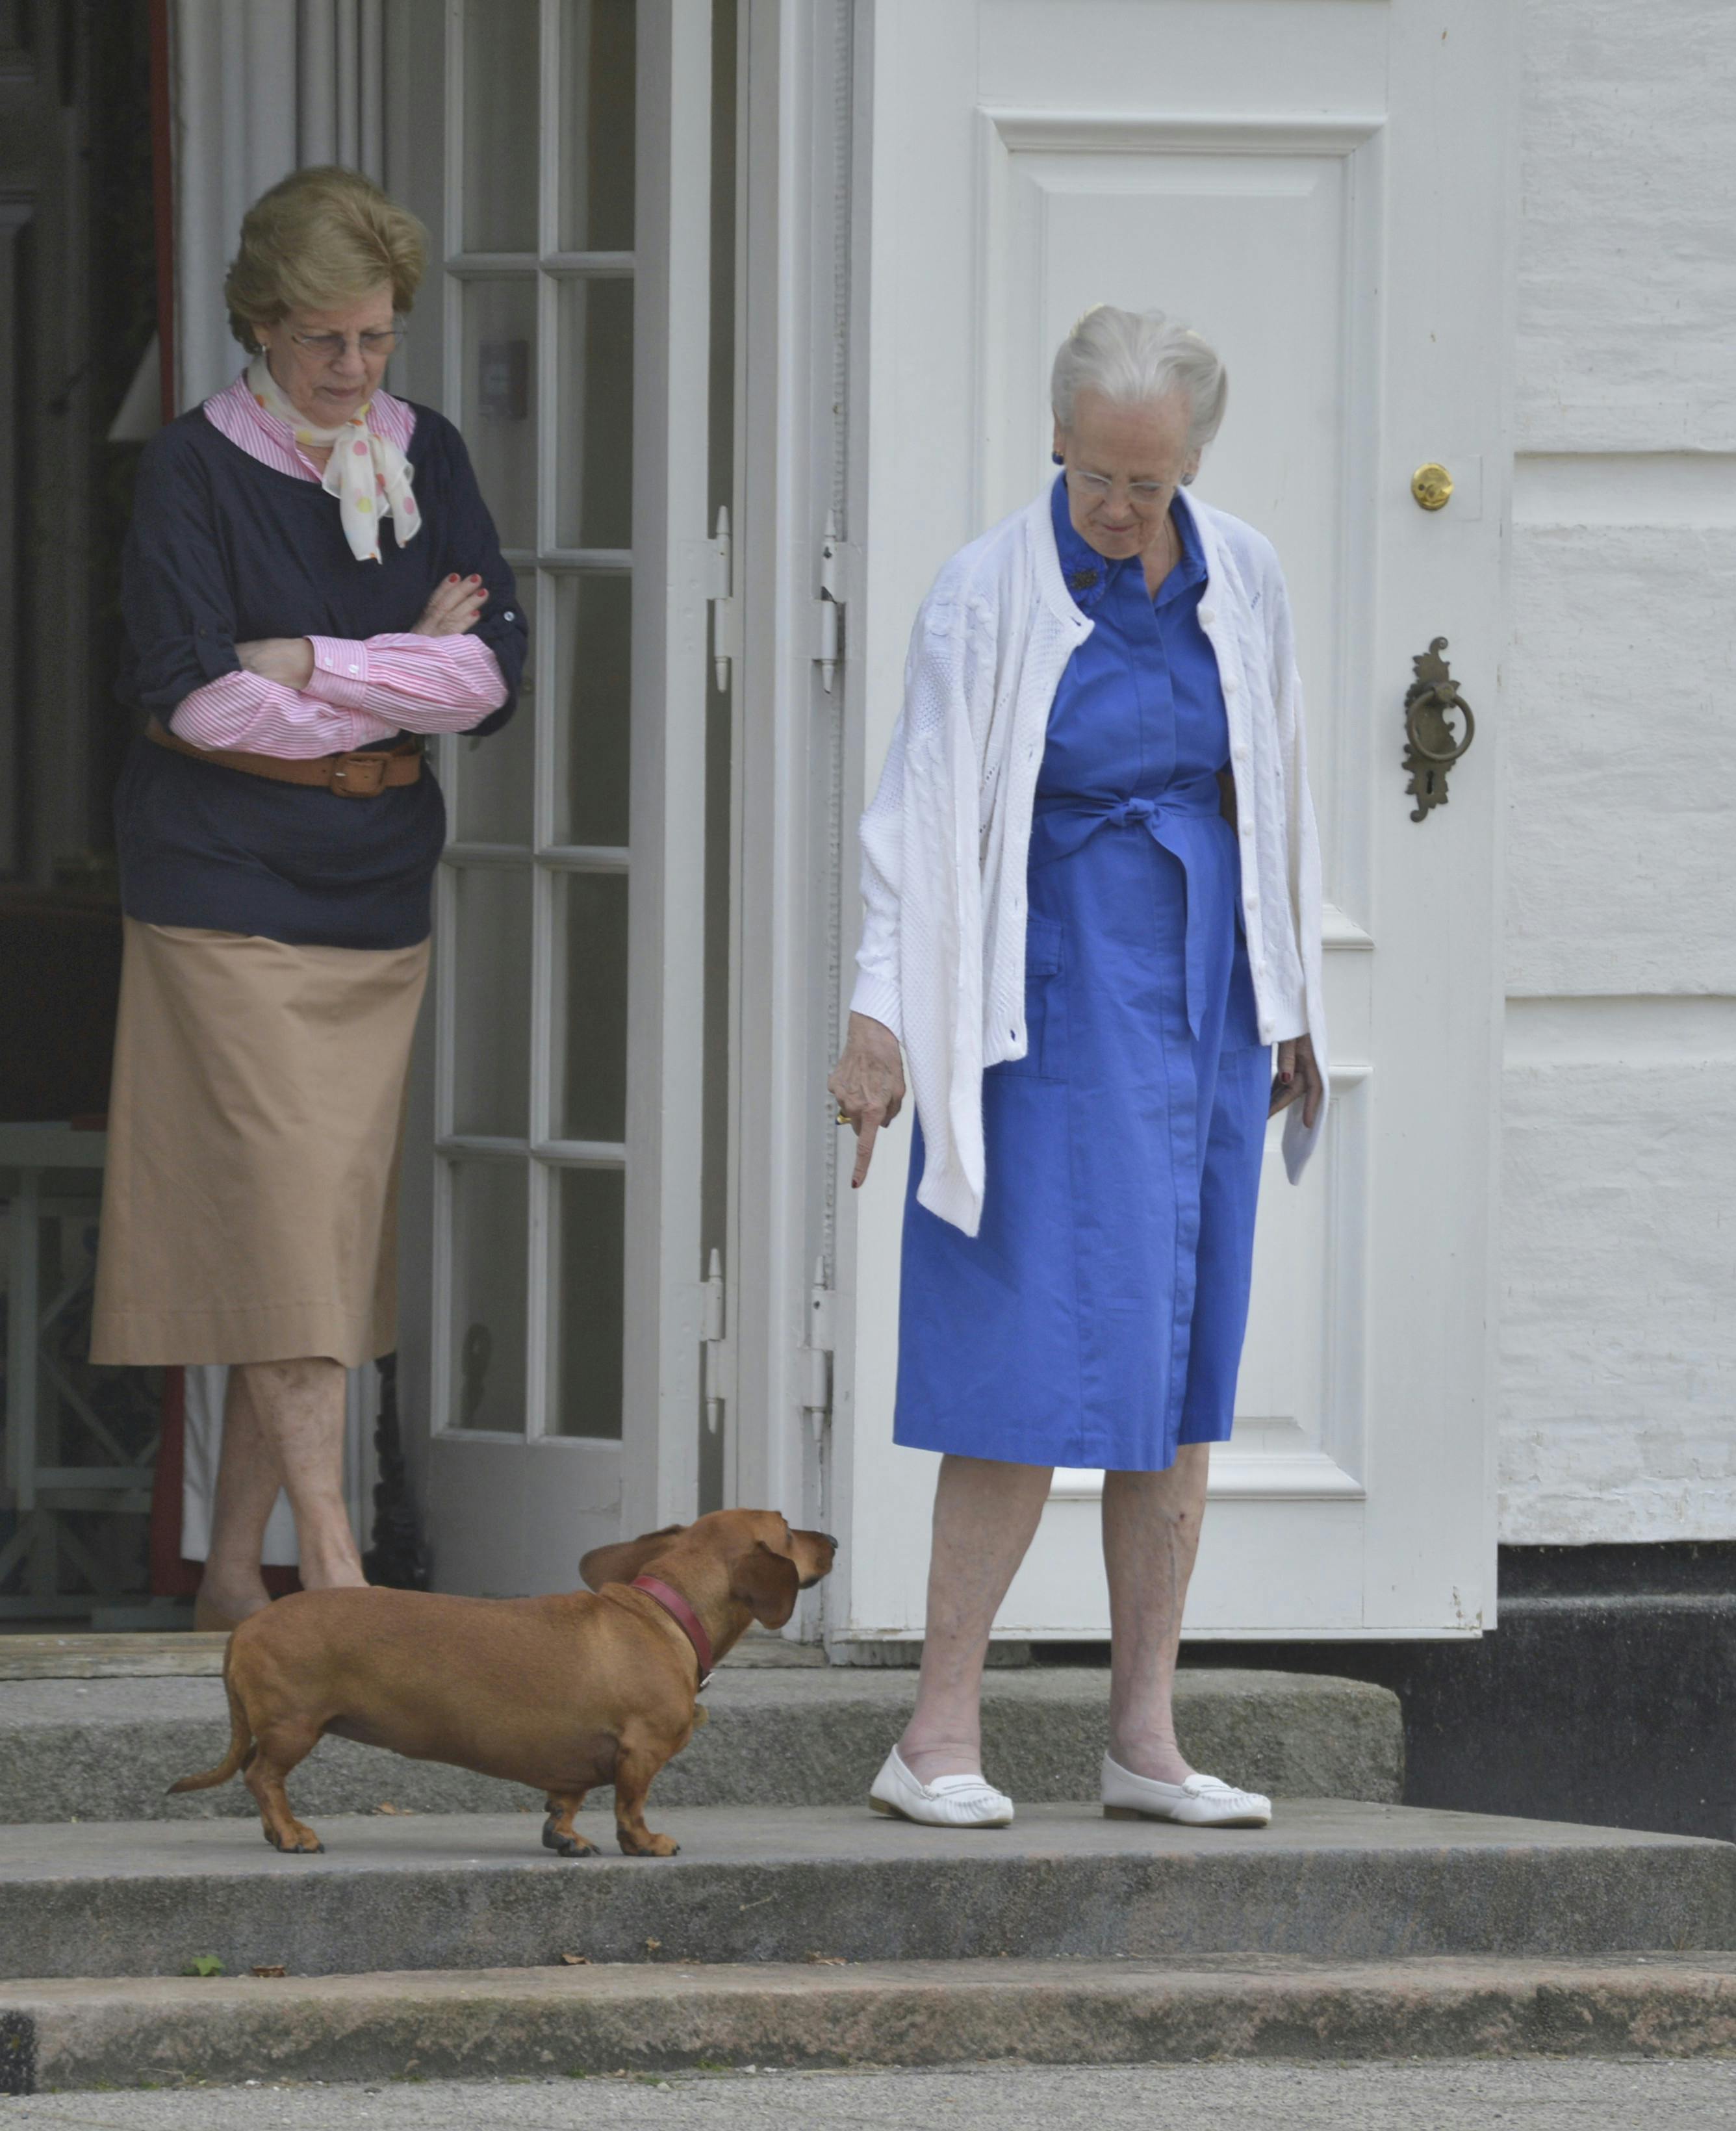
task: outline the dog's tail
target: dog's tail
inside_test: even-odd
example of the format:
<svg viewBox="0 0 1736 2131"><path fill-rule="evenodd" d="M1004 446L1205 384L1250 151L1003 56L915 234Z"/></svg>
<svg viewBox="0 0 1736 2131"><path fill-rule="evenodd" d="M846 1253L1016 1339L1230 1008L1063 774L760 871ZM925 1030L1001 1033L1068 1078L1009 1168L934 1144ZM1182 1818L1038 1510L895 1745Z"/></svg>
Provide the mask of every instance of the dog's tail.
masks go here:
<svg viewBox="0 0 1736 2131"><path fill-rule="evenodd" d="M226 1652L223 1678L230 1710L232 1730L228 1750L219 1765L206 1771L180 1779L168 1787L168 1796L218 1787L233 1778L248 1760L254 1742L252 1727L230 1675L228 1655Z"/></svg>

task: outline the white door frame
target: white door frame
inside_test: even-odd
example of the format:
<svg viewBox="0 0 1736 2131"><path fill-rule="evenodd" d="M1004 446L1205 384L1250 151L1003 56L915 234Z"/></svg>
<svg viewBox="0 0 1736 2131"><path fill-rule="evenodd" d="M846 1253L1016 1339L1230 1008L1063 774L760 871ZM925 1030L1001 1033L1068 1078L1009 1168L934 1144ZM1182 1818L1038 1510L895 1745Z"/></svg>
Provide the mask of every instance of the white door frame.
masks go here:
<svg viewBox="0 0 1736 2131"><path fill-rule="evenodd" d="M742 271L739 285L738 584L744 610L743 673L738 690L734 1267L731 1276L734 1397L727 1481L729 1500L809 1520L832 1516L828 1334L813 1292L836 1284L832 1209L837 1143L823 1088L836 1036L841 852L846 843L843 730L854 660L842 660L827 689L818 662L822 542L830 511L840 524L834 589L847 593L850 549L838 278L851 127L835 90L848 71L853 11L846 0L743 0ZM790 1633L815 1633L824 1588L805 1601Z"/></svg>
<svg viewBox="0 0 1736 2131"><path fill-rule="evenodd" d="M634 533L635 568L667 558L667 596L635 601L633 636L632 894L631 898L622 1529L628 1533L692 1516L698 1502L702 1314L700 1238L703 1067L705 764L707 547L706 530L710 292L711 8L685 0L639 0L636 210L640 228L669 232L662 257L640 253L636 277Z"/></svg>

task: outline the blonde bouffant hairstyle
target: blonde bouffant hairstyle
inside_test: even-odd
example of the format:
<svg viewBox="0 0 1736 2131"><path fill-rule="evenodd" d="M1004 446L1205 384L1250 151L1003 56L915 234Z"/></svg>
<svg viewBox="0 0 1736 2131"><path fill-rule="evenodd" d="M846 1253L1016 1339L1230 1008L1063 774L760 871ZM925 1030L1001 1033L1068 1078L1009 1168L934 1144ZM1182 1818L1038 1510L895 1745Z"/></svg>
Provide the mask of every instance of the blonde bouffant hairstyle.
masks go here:
<svg viewBox="0 0 1736 2131"><path fill-rule="evenodd" d="M276 323L294 309L332 309L390 285L395 312L409 313L425 268L428 240L424 226L361 172L333 165L298 170L267 190L250 207L242 221L239 249L225 279L224 293L233 335L251 355L255 350L254 325Z"/></svg>

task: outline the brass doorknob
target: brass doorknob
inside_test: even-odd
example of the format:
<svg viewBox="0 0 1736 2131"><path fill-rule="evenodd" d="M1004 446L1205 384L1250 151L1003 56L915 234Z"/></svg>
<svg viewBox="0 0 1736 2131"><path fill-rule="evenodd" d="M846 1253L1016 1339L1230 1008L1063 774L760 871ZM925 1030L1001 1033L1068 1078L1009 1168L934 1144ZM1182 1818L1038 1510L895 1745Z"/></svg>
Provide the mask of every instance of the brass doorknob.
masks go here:
<svg viewBox="0 0 1736 2131"><path fill-rule="evenodd" d="M1418 467L1412 477L1411 490L1415 500L1425 510L1437 511L1446 505L1454 492L1454 483L1449 471L1439 462L1430 462Z"/></svg>

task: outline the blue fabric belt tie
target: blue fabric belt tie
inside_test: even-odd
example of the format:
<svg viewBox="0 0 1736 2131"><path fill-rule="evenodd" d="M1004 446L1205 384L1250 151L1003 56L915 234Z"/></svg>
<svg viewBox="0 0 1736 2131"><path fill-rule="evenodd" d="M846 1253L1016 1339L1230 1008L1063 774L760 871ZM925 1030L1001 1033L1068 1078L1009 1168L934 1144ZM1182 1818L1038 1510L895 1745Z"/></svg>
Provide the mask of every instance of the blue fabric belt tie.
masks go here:
<svg viewBox="0 0 1736 2131"><path fill-rule="evenodd" d="M1076 851L1101 828L1146 828L1156 843L1179 862L1184 874L1186 998L1189 1028L1196 1041L1200 1037L1204 1003L1208 995L1207 948L1214 889L1223 864L1223 845L1220 831L1203 825L1222 822L1220 788L1214 774L1174 785L1157 797L1098 802L1075 797L1047 807L1039 800L1033 816L1029 864L1045 865Z"/></svg>

